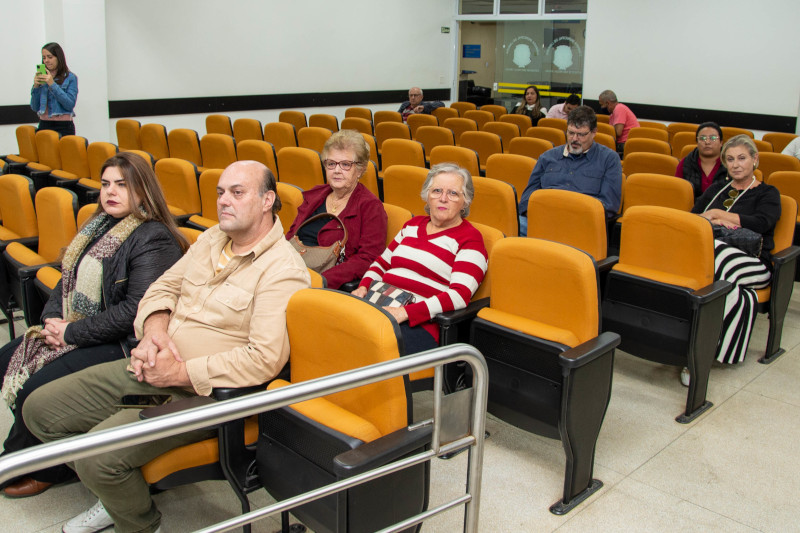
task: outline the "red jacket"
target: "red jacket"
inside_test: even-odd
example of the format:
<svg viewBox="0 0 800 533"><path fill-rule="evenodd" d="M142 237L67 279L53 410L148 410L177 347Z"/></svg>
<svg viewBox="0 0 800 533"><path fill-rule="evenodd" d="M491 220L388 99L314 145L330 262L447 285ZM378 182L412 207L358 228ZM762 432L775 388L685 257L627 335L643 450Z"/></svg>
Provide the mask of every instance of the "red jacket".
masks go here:
<svg viewBox="0 0 800 533"><path fill-rule="evenodd" d="M337 216L343 221L348 233L348 239L345 248L345 261L323 272L328 288L338 289L342 284L354 280L360 280L371 264L385 249L387 234L387 217L382 204L365 186L359 183L354 190L344 210ZM331 192L330 185L324 184L303 192L304 201L298 209L298 213L285 238L291 239L295 234L299 226L315 212ZM318 233L318 243L322 246L327 246L342 238L344 233L336 221L332 219Z"/></svg>

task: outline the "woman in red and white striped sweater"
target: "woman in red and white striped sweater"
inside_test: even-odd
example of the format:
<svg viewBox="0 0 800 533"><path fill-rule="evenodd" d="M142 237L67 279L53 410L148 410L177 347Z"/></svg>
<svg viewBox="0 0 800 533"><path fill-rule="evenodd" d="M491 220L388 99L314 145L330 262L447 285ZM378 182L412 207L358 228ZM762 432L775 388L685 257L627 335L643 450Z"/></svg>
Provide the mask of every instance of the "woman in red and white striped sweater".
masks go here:
<svg viewBox="0 0 800 533"><path fill-rule="evenodd" d="M487 268L488 258L481 233L466 220L474 193L472 178L468 171L452 163L444 163L432 167L423 185L421 196L426 202L425 209L429 216L416 216L406 224L379 258L371 265L353 294L363 298L372 282L383 281L415 295L415 302L402 307L384 307L400 324L407 355L436 347L439 339L439 328L431 320L440 313L463 308L467 305L483 279Z"/></svg>

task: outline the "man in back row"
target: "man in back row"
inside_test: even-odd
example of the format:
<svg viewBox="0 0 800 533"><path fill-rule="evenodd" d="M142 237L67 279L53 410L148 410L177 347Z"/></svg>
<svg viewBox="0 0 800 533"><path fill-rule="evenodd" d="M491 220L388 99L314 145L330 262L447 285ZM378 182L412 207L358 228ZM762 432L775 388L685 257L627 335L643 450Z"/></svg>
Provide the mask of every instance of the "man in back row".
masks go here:
<svg viewBox="0 0 800 533"><path fill-rule="evenodd" d="M409 100L403 102L398 111L401 113L403 122L406 122L409 115L422 113L427 114L431 114L434 109L445 106L442 101L431 101L427 102L423 101L423 91L418 87L412 87L409 91Z"/></svg>
<svg viewBox="0 0 800 533"><path fill-rule="evenodd" d="M610 115L609 122L615 129L617 146L617 151L621 154L624 149L624 145L628 138L628 134L632 128L640 126L637 118L627 105L618 102L617 97L613 91L609 90L605 90L598 96L600 106L607 109Z"/></svg>
<svg viewBox="0 0 800 533"><path fill-rule="evenodd" d="M619 157L614 151L593 141L597 130L597 120L595 112L587 106L579 106L569 114L566 134L567 143L544 152L538 159L518 206L520 215L520 235L527 235L527 218L528 202L533 192L539 189L558 189L574 191L597 198L603 205L607 218L615 214L620 207L622 179L622 169Z"/></svg>
<svg viewBox="0 0 800 533"><path fill-rule="evenodd" d="M547 113L547 118L554 118L567 119L570 112L581 104L580 98L575 94L570 94L563 103L553 105Z"/></svg>
<svg viewBox="0 0 800 533"><path fill-rule="evenodd" d="M134 325L139 344L132 352L130 359L95 366L53 382L35 391L24 405L25 420L34 435L46 442L138 421L140 408L120 409L124 396L155 400L168 396L173 400L198 395L209 395L214 387L241 387L261 384L274 378L290 358L285 312L291 294L310 285L310 278L303 260L285 239L277 213L281 206L273 175L261 162L247 161L233 163L222 173L217 187L219 224L204 232L186 254L150 287L140 303ZM74 467L82 482L100 499L96 505L64 524L63 533L85 533L103 530L113 524L117 532L159 532L161 516L152 499L139 467L170 450L217 435L213 430L198 430L75 461Z"/></svg>

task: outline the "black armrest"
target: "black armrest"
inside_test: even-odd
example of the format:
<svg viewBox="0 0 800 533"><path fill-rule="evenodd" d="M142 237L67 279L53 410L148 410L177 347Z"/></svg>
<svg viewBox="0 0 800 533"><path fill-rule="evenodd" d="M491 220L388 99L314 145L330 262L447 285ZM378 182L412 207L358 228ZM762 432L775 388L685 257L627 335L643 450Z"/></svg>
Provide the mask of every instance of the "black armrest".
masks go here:
<svg viewBox="0 0 800 533"><path fill-rule="evenodd" d="M571 348L559 354L559 362L562 367L567 368L577 368L589 363L601 356L610 352L620 344L621 340L618 334L611 332L603 332L598 336L573 348Z"/></svg>
<svg viewBox="0 0 800 533"><path fill-rule="evenodd" d="M334 473L338 476L344 478L353 476L393 461L430 443L432 434L432 426L424 426L412 431L407 428L403 428L373 441L362 445L357 448L340 454L334 458Z"/></svg>
<svg viewBox="0 0 800 533"><path fill-rule="evenodd" d="M356 289L357 289L360 281L360 279L352 280L341 285L339 289L340 291L350 293ZM323 278L324 280L324 275Z"/></svg>
<svg viewBox="0 0 800 533"><path fill-rule="evenodd" d="M800 255L800 246L791 246L773 255L772 256L772 260L775 265L778 266L782 265L790 261Z"/></svg>
<svg viewBox="0 0 800 533"><path fill-rule="evenodd" d="M16 239L5 241L0 241L0 251L2 251L12 242L17 242L24 245L29 248L33 250L38 248L38 243L39 237L37 236L35 237L31 237Z"/></svg>
<svg viewBox="0 0 800 533"><path fill-rule="evenodd" d="M618 263L620 257L616 256L608 256L601 260L596 262L598 271L603 272L609 271L614 265Z"/></svg>
<svg viewBox="0 0 800 533"><path fill-rule="evenodd" d="M236 388L216 388L212 390L212 397L216 400L220 401L238 397L248 394L265 391L268 384L260 384L252 386Z"/></svg>
<svg viewBox="0 0 800 533"><path fill-rule="evenodd" d="M733 286L729 281L719 280L710 285L692 292L691 297L695 305L703 305L718 298L723 297L729 293L733 288Z"/></svg>
<svg viewBox="0 0 800 533"><path fill-rule="evenodd" d="M24 281L33 278L36 274L41 268L46 267L60 268L61 264L60 262L53 262L49 263L46 263L19 268L19 278Z"/></svg>
<svg viewBox="0 0 800 533"><path fill-rule="evenodd" d="M488 306L490 303L490 298L484 298L482 299L470 302L465 308L457 310L441 313L434 317L435 322L440 325L447 326L453 325L461 322L467 319L474 318L481 309Z"/></svg>

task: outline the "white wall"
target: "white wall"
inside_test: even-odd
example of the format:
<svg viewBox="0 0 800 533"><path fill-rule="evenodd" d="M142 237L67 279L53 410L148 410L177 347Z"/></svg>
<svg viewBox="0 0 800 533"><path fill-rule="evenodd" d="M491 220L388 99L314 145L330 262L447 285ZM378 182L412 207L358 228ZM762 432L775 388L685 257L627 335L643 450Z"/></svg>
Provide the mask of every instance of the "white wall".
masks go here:
<svg viewBox="0 0 800 533"><path fill-rule="evenodd" d="M800 70L798 66L800 6L796 0L673 0L666 2L635 0L589 0L588 7L584 92L586 97L596 99L602 90L613 89L622 102L646 103L658 105L792 116L798 116L798 97L800 93Z"/></svg>

